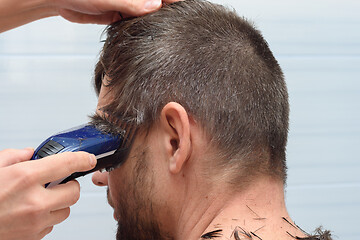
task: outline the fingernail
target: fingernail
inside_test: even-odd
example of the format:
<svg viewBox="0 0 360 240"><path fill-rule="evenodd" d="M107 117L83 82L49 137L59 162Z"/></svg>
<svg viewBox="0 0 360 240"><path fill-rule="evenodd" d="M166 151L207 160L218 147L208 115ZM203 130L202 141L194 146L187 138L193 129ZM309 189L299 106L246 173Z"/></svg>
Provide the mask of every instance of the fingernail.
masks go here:
<svg viewBox="0 0 360 240"><path fill-rule="evenodd" d="M146 1L144 8L145 6L145 10L154 10L160 7L161 3L161 0L150 0Z"/></svg>
<svg viewBox="0 0 360 240"><path fill-rule="evenodd" d="M96 158L94 154L90 154L89 159L90 157L90 164L91 166L95 166L97 162Z"/></svg>

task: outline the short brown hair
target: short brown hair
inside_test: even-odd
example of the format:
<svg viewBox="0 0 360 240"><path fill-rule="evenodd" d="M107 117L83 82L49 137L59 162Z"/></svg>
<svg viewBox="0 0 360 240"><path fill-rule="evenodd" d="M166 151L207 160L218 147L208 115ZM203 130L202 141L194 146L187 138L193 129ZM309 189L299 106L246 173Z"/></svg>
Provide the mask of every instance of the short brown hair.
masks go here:
<svg viewBox="0 0 360 240"><path fill-rule="evenodd" d="M282 71L262 35L247 21L225 7L204 1L196 0L185 0L166 6L157 12L140 17L114 23L107 30L107 37L95 73L95 86L98 93L101 87L102 78L105 74L112 80L108 83L117 98L104 109L113 116L146 129L150 128L158 118L163 107L170 101L178 102L185 108L189 115L199 122L221 153L222 158L217 164L241 170L249 174L264 173L285 180L286 176L285 150L287 141L289 108L287 90Z"/></svg>

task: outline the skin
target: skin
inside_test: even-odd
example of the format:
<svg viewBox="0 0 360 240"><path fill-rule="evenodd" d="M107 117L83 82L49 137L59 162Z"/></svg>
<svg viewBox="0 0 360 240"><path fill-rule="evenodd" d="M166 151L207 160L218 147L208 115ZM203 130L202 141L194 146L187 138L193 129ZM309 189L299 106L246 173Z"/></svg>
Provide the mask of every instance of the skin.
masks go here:
<svg viewBox="0 0 360 240"><path fill-rule="evenodd" d="M5 240L35 240L40 239L52 231L53 226L65 220L70 214L70 207L78 201L80 194L80 189L78 181L72 181L65 184L56 186L52 188L43 188L46 183L60 179L77 171L84 171L92 169L96 164L96 159L94 155L83 152L58 154L34 161L27 161L31 158L34 151L30 148L20 150L10 149L0 151L0 239Z"/></svg>
<svg viewBox="0 0 360 240"><path fill-rule="evenodd" d="M67 176L74 172L91 170L96 164L95 156L85 153L64 153L34 161L29 161L34 151L31 147L23 150L9 149L0 152L0 240L7 240L38 240L50 233L54 225L64 221L70 214L70 206L76 203L80 195L79 185L75 180L49 189L42 187L47 183ZM163 3L171 3L177 0L155 0L149 5L150 0L20 0L0 0L0 33L36 20L53 16L60 16L72 22L83 23L109 24L120 19L119 11L123 17L142 15L159 9Z"/></svg>
<svg viewBox="0 0 360 240"><path fill-rule="evenodd" d="M179 0L104 0L23 0L0 0L0 33L36 20L53 16L60 16L72 22L82 23L108 24L121 19L119 12L125 17L130 16L138 16L158 10L162 5L164 3L171 3Z"/></svg>
<svg viewBox="0 0 360 240"><path fill-rule="evenodd" d="M138 226L147 226L150 222L156 227L163 239L194 240L209 232L221 229L219 237L213 239L252 239L245 234L252 232L264 240L293 239L287 232L295 236L304 237L305 235L292 221L286 209L284 198L284 187L282 181L266 176L257 176L254 180L244 179L247 183L237 187L227 184L229 179L225 171L219 170L217 175L207 176L206 171L214 157L214 148L209 147L209 142L201 128L187 113L179 103L169 102L162 110L159 119L146 135L140 132L135 139L129 157L123 165L111 172L98 172L93 175L93 183L99 186L108 186L108 199L110 204L114 209L114 217L121 227L123 213L130 218L135 214L138 218L138 222L132 226L124 225L128 228L139 228ZM107 94L108 89L103 86L99 95L98 110L111 99L111 94ZM137 170L140 162L147 163L139 175ZM150 238L152 232L146 232L147 236L138 239L161 239L158 237ZM253 239L257 239L253 234Z"/></svg>

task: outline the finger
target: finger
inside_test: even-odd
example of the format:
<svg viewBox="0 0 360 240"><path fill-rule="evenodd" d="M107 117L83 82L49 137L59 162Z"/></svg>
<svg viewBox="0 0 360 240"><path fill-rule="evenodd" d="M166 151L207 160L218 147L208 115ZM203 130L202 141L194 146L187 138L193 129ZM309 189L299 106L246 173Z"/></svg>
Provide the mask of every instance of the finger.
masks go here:
<svg viewBox="0 0 360 240"><path fill-rule="evenodd" d="M107 5L104 5L103 10L108 11L118 11L122 13L127 14L131 16L138 16L155 11L161 8L162 4L162 0L125 0L121 1L115 0L109 0Z"/></svg>
<svg viewBox="0 0 360 240"><path fill-rule="evenodd" d="M59 9L59 14L65 19L71 22L79 23L83 23L104 24L109 24L117 20L121 20L118 18L120 17L117 12L108 12L103 14L97 15L86 14L74 11L67 9L61 9L60 11Z"/></svg>
<svg viewBox="0 0 360 240"><path fill-rule="evenodd" d="M69 182L65 184L58 185L48 189L47 194L47 198L50 210L53 211L66 208L71 206L75 204L79 199L80 195L80 186L78 182L74 180Z"/></svg>
<svg viewBox="0 0 360 240"><path fill-rule="evenodd" d="M49 224L51 225L55 225L60 223L66 220L70 215L70 208L68 207L66 208L51 212L49 220L50 218Z"/></svg>
<svg viewBox="0 0 360 240"><path fill-rule="evenodd" d="M75 172L87 171L95 167L96 163L96 159L94 155L84 152L66 152L64 153L56 154L37 160L29 161L21 163L25 169L28 169L38 182L43 185L44 184L64 178Z"/></svg>
<svg viewBox="0 0 360 240"><path fill-rule="evenodd" d="M0 167L4 167L8 166L31 159L32 156L34 152L35 151L31 148L27 148L23 149L8 149L1 151L0 152Z"/></svg>
<svg viewBox="0 0 360 240"><path fill-rule="evenodd" d="M168 4L180 1L184 1L182 0L163 0L164 3L168 3Z"/></svg>
<svg viewBox="0 0 360 240"><path fill-rule="evenodd" d="M105 14L108 12L120 12L126 15L135 16L140 16L145 14L151 12L155 11L161 8L162 4L162 0L105 0L103 1L94 2L92 6L89 2L89 6L85 9L84 6L79 5L71 6L74 4L62 4L59 8L59 13L67 19L71 19L70 21L85 23L86 22L93 23L94 19L88 16ZM79 14L84 14L84 16L80 16ZM68 0L63 2L69 2ZM89 19L91 21L85 21Z"/></svg>
<svg viewBox="0 0 360 240"><path fill-rule="evenodd" d="M39 239L42 239L43 238L51 232L53 228L53 226L49 226L51 227L48 227L39 233Z"/></svg>

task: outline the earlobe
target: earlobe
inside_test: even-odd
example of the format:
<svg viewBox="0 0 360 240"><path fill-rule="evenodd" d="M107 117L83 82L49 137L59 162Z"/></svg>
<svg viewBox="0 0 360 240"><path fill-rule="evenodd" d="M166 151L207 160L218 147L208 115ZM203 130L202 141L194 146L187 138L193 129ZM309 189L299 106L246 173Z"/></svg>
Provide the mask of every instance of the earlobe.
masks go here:
<svg viewBox="0 0 360 240"><path fill-rule="evenodd" d="M174 102L170 102L163 107L161 114L161 124L165 130L166 138L166 143L168 162L169 171L173 174L178 174L182 169L187 160L190 157L191 151L190 122L189 117L185 109L179 104Z"/></svg>

